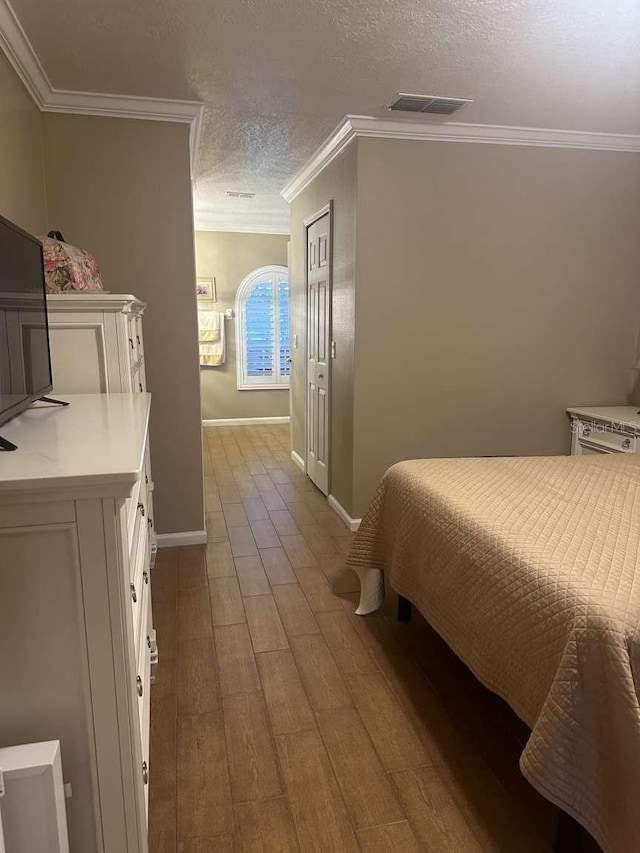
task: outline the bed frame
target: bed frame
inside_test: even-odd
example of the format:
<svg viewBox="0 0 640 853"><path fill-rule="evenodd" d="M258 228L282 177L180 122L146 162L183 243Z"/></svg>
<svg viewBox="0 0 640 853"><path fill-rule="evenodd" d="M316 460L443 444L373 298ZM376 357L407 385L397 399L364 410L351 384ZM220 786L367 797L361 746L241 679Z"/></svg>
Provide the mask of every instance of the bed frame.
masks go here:
<svg viewBox="0 0 640 853"><path fill-rule="evenodd" d="M584 828L576 821L564 812L560 811L556 836L553 846L554 853L601 853L601 849ZM402 596L398 595L397 614L397 619L403 622L410 621L412 616L412 603Z"/></svg>

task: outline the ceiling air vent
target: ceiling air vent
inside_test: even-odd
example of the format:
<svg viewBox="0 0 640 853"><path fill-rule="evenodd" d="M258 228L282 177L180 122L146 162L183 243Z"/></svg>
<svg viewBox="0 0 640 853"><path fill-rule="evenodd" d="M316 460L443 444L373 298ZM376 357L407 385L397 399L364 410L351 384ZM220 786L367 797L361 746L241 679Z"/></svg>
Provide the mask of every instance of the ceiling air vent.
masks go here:
<svg viewBox="0 0 640 853"><path fill-rule="evenodd" d="M245 199L251 199L255 197L255 192L231 191L226 191L225 195L230 198Z"/></svg>
<svg viewBox="0 0 640 853"><path fill-rule="evenodd" d="M447 97L416 95L400 93L394 102L389 106L389 110L423 114L450 115L457 111L466 104L472 103L472 99L447 98Z"/></svg>

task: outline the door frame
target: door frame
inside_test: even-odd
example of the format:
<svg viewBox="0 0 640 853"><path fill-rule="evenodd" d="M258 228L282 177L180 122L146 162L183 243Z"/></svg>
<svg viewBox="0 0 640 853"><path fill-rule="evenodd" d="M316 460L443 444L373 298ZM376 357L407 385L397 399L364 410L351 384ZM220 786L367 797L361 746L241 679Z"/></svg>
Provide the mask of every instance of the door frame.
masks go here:
<svg viewBox="0 0 640 853"><path fill-rule="evenodd" d="M309 314L308 295L308 229L316 222L328 213L329 219L328 231L329 235L328 279L329 295L329 338L328 381L327 386L328 392L329 427L327 444L328 476L328 497L331 493L332 429L332 397L333 325L333 238L334 202L332 198L327 203L303 220L305 241L304 256L305 261L304 276L304 297L305 301L304 324L304 380L305 384L304 407L304 429L305 443L304 466L305 474L308 474L308 424L309 402L308 359L309 350L308 331Z"/></svg>

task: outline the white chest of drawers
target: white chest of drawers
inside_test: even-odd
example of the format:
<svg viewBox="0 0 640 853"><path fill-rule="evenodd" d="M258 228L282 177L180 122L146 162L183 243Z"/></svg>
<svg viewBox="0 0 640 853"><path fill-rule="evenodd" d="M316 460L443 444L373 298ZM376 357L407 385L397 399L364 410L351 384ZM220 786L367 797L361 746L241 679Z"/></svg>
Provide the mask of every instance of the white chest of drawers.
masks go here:
<svg viewBox="0 0 640 853"><path fill-rule="evenodd" d="M48 320L53 380L52 396L65 398L71 394L120 393L142 393L147 392L142 319L146 304L130 294L80 293L47 295ZM153 520L153 481L151 475L150 449L147 443L145 472L147 494L145 504L148 523L151 535L151 563L154 564L157 542Z"/></svg>
<svg viewBox="0 0 640 853"><path fill-rule="evenodd" d="M65 293L47 296L50 343L55 394L142 392L146 390L142 320L145 304L132 295L93 293Z"/></svg>
<svg viewBox="0 0 640 853"><path fill-rule="evenodd" d="M0 463L0 746L60 739L65 783L71 784L72 796L66 801L71 853L147 853L149 706L152 630L149 559L150 537L146 509L145 463L148 441L149 395L128 393L69 396L70 406L32 408L2 428L2 434L18 445L17 452L2 454Z"/></svg>
<svg viewBox="0 0 640 853"><path fill-rule="evenodd" d="M636 406L625 406L623 407L594 407L572 408L567 410L571 420L572 441L571 446L571 455L587 455L628 452L640 452L640 415Z"/></svg>

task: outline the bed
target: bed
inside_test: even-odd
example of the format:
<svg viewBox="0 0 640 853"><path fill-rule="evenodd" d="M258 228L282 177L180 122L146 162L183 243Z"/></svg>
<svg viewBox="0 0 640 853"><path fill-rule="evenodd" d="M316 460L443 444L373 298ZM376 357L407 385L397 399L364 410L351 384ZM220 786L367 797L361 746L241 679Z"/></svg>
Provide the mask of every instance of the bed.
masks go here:
<svg viewBox="0 0 640 853"><path fill-rule="evenodd" d="M361 525L347 562L361 580L360 615L379 608L384 594L383 572L393 589L414 604L435 629L486 686L503 697L532 731L520 760L521 770L533 786L587 829L607 853L638 853L640 844L640 455L617 454L604 456L458 459L436 459L402 462L389 469L379 485Z"/></svg>

